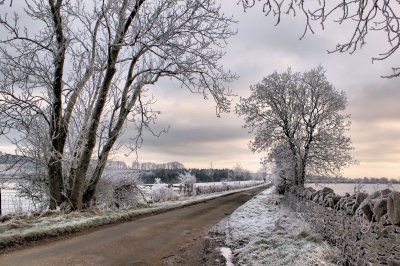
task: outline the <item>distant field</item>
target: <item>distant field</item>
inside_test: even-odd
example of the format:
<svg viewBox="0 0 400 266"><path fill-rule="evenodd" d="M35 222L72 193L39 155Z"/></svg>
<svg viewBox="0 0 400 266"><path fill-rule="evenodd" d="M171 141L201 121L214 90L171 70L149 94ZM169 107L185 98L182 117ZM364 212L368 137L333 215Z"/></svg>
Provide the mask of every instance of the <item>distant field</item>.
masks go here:
<svg viewBox="0 0 400 266"><path fill-rule="evenodd" d="M382 190L383 189L388 188L392 190L400 191L400 184L389 185L385 184L370 184L348 183L338 183L334 184L330 183L317 183L319 184L312 183L308 183L304 185L307 187L313 187L313 188L318 190L324 188L322 187L327 187L332 188L335 192L336 193L340 195L345 195L343 194L348 193L352 194L357 191L366 192L370 194L378 190Z"/></svg>

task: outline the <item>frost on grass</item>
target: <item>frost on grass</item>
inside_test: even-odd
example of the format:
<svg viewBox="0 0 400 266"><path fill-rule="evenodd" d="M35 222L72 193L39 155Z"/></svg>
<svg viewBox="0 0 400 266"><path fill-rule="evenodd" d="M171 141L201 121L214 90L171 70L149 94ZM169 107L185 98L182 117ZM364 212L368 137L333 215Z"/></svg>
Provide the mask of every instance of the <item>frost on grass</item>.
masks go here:
<svg viewBox="0 0 400 266"><path fill-rule="evenodd" d="M333 265L337 265L338 257L338 251L322 241L321 237L310 230L310 226L293 211L280 203L282 197L277 195L273 192L274 188L270 188L260 194L240 207L229 217L218 226L219 230L226 234L226 243L232 250L235 257L234 261L236 265Z"/></svg>

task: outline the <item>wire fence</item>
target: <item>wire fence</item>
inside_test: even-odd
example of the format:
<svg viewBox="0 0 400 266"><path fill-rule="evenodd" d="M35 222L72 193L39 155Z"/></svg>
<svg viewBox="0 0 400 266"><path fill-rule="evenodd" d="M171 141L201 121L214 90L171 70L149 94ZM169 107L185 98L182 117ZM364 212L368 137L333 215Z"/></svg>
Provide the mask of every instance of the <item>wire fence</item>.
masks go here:
<svg viewBox="0 0 400 266"><path fill-rule="evenodd" d="M19 196L17 190L3 189L0 188L0 199L1 197L0 206L0 215L3 215L11 213L24 213L34 211L36 210L36 206L34 205L32 201L27 198Z"/></svg>

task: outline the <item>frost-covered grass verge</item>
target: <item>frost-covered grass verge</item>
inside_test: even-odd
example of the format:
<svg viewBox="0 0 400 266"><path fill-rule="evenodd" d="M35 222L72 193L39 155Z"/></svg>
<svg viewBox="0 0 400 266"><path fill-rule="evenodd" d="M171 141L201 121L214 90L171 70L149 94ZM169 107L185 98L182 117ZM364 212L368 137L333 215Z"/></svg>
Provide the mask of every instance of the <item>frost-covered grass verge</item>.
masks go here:
<svg viewBox="0 0 400 266"><path fill-rule="evenodd" d="M296 213L282 203L282 197L274 193L274 186L264 191L237 209L228 217L222 221L217 226L217 230L225 235L225 244L232 249L234 265L296 265L300 266L309 265L338 265L339 261L339 251L325 243L320 236L312 232L309 225Z"/></svg>
<svg viewBox="0 0 400 266"><path fill-rule="evenodd" d="M185 198L179 200L152 204L147 207L139 208L128 208L116 210L110 210L100 211L97 209L90 210L83 212L75 212L65 213L54 211L49 211L41 213L28 213L23 215L11 217L7 220L1 217L0 222L0 252L8 248L24 245L28 243L45 239L56 238L63 236L80 232L97 227L118 222L129 221L140 217L153 215L188 206L203 202L212 199L255 188L255 187L222 192Z"/></svg>

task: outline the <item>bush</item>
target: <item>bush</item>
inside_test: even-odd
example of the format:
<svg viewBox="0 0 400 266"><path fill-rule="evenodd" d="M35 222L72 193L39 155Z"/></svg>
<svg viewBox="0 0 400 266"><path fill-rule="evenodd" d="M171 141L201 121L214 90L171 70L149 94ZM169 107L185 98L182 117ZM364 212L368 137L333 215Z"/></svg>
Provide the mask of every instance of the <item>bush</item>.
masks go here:
<svg viewBox="0 0 400 266"><path fill-rule="evenodd" d="M170 200L174 200L178 198L179 196L174 192L172 188L168 188L166 185L166 184L161 183L161 179L160 178L156 178L154 186L152 187L150 192L150 196L153 202L161 202Z"/></svg>
<svg viewBox="0 0 400 266"><path fill-rule="evenodd" d="M189 173L179 174L179 179L181 183L183 186L183 193L186 194L190 195L193 194L194 186L194 185L196 182L196 177L193 175ZM180 192L182 192L182 189L180 189Z"/></svg>
<svg viewBox="0 0 400 266"><path fill-rule="evenodd" d="M135 207L144 204L145 202L140 191L139 192L139 187L142 183L141 179L137 175L128 177L123 173L117 170L112 170L106 172L103 177L100 181L96 191L96 195L95 206L101 209L116 208Z"/></svg>

